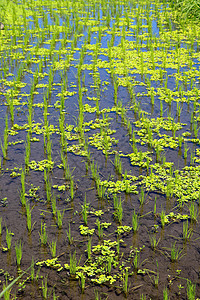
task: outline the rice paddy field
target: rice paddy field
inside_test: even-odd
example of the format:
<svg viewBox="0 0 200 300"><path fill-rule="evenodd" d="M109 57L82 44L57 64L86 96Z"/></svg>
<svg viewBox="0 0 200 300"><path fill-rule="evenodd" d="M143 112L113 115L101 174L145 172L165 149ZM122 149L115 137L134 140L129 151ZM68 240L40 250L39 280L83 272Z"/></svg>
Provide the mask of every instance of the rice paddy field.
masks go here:
<svg viewBox="0 0 200 300"><path fill-rule="evenodd" d="M155 0L79 0L75 1L57 0L0 0L0 21L6 26L0 32L0 236L0 296L6 299L143 299L186 299L191 300L200 298L200 227L199 220L200 192L200 137L199 133L200 111L200 26L193 21L186 21L166 2Z"/></svg>

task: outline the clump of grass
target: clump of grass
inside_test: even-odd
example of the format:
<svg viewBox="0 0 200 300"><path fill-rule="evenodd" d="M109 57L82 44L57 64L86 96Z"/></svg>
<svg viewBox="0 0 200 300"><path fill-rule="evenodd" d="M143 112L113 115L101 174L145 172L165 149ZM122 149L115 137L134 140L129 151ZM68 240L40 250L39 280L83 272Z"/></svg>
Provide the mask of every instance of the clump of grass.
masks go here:
<svg viewBox="0 0 200 300"><path fill-rule="evenodd" d="M42 279L42 285L41 289L42 287L42 291L43 299L45 299L46 300L48 296L48 288L47 281L47 277L45 277L43 281Z"/></svg>
<svg viewBox="0 0 200 300"><path fill-rule="evenodd" d="M10 300L11 294L11 289L7 289L7 281L5 286L5 284L3 284L3 293L2 297L4 294L4 300Z"/></svg>
<svg viewBox="0 0 200 300"><path fill-rule="evenodd" d="M198 211L196 206L192 200L191 203L189 210L190 212L190 217L192 221L196 222L197 221L197 217Z"/></svg>
<svg viewBox="0 0 200 300"><path fill-rule="evenodd" d="M116 196L114 199L114 206L115 210L114 215L115 217L118 221L121 226L122 223L123 213L123 209L121 199L120 197L120 201Z"/></svg>
<svg viewBox="0 0 200 300"><path fill-rule="evenodd" d="M122 162L121 162L119 154L116 154L115 157L114 165L116 170L119 174L122 174Z"/></svg>
<svg viewBox="0 0 200 300"><path fill-rule="evenodd" d="M158 262L156 259L157 269L157 274L153 276L154 278L154 284L156 288L158 288L159 278L159 269Z"/></svg>
<svg viewBox="0 0 200 300"><path fill-rule="evenodd" d="M174 262L178 261L178 260L181 256L182 250L179 250L179 248L176 248L176 242L172 245L171 250L171 261Z"/></svg>
<svg viewBox="0 0 200 300"><path fill-rule="evenodd" d="M189 240L192 235L192 229L190 228L189 230L188 225L188 220L185 222L183 222L183 239L185 242Z"/></svg>
<svg viewBox="0 0 200 300"><path fill-rule="evenodd" d="M145 204L144 203L145 195L143 187L142 186L140 195L139 200L141 205Z"/></svg>
<svg viewBox="0 0 200 300"><path fill-rule="evenodd" d="M92 237L90 238L88 238L87 251L88 256L88 260L92 259L91 258L91 247Z"/></svg>
<svg viewBox="0 0 200 300"><path fill-rule="evenodd" d="M138 231L139 225L139 217L136 213L134 208L134 212L132 218L132 223L133 231L134 233Z"/></svg>
<svg viewBox="0 0 200 300"><path fill-rule="evenodd" d="M149 235L150 242L152 250L155 250L158 245L160 241L160 237L157 241L156 236L154 233L153 235Z"/></svg>
<svg viewBox="0 0 200 300"><path fill-rule="evenodd" d="M100 240L103 236L103 227L102 227L100 222L98 217L96 221L96 222L98 230L98 235Z"/></svg>
<svg viewBox="0 0 200 300"><path fill-rule="evenodd" d="M135 270L138 270L139 266L139 255L137 251L135 254L135 256L133 262Z"/></svg>
<svg viewBox="0 0 200 300"><path fill-rule="evenodd" d="M189 280L187 280L187 296L188 300L194 300L196 299L195 294L196 296L196 285L194 284Z"/></svg>
<svg viewBox="0 0 200 300"><path fill-rule="evenodd" d="M32 229L31 217L31 213L33 208L31 210L30 205L29 203L26 203L26 209L27 223L28 232L31 233Z"/></svg>
<svg viewBox="0 0 200 300"><path fill-rule="evenodd" d="M67 235L69 244L72 244L73 242L73 237L71 235L71 229L70 224L69 222L69 227L68 231L66 230Z"/></svg>
<svg viewBox="0 0 200 300"><path fill-rule="evenodd" d="M53 259L54 258L56 257L56 253L57 241L55 240L54 242L53 239L50 245L49 243L50 251Z"/></svg>
<svg viewBox="0 0 200 300"><path fill-rule="evenodd" d="M87 218L89 211L88 213L89 206L90 204L86 202L86 195L85 193L84 204L82 206L82 214L83 220L85 224L86 226L87 224Z"/></svg>
<svg viewBox="0 0 200 300"><path fill-rule="evenodd" d="M41 243L41 245L46 245L47 243L47 237L46 226L45 222L44 225L41 220L41 230L39 234Z"/></svg>
<svg viewBox="0 0 200 300"><path fill-rule="evenodd" d="M62 229L62 225L64 216L64 211L65 213L64 209L62 214L60 210L57 210L57 223L58 229Z"/></svg>
<svg viewBox="0 0 200 300"><path fill-rule="evenodd" d="M72 177L70 179L70 194L72 201L74 198L74 181Z"/></svg>
<svg viewBox="0 0 200 300"><path fill-rule="evenodd" d="M161 220L161 225L163 229L165 226L165 211L162 209L160 216Z"/></svg>
<svg viewBox="0 0 200 300"><path fill-rule="evenodd" d="M25 206L26 202L25 193L25 173L23 169L22 168L21 177L21 190L20 197L22 205Z"/></svg>
<svg viewBox="0 0 200 300"><path fill-rule="evenodd" d="M21 242L21 240L17 243L15 243L15 250L16 254L17 266L20 266L22 257L22 250L23 246Z"/></svg>
<svg viewBox="0 0 200 300"><path fill-rule="evenodd" d="M6 228L6 237L7 247L10 252L12 239L13 233L12 232L7 229L9 228Z"/></svg>
<svg viewBox="0 0 200 300"><path fill-rule="evenodd" d="M29 133L28 131L26 140L25 145L25 160L26 170L28 173L29 168L29 164L31 152L31 146L30 135L30 131Z"/></svg>
<svg viewBox="0 0 200 300"><path fill-rule="evenodd" d="M80 275L80 281L81 285L80 283L81 287L81 292L83 295L85 288L85 282L86 278L84 274L82 273L80 273L79 277Z"/></svg>
<svg viewBox="0 0 200 300"><path fill-rule="evenodd" d="M123 291L125 295L126 298L128 294L128 268L126 268L125 273L123 279Z"/></svg>
<svg viewBox="0 0 200 300"><path fill-rule="evenodd" d="M163 293L163 300L170 300L170 298L168 294L168 289L166 288L164 288Z"/></svg>
<svg viewBox="0 0 200 300"><path fill-rule="evenodd" d="M70 253L70 269L69 267L70 273L71 275L75 275L76 273L77 266L76 251L75 251L72 256Z"/></svg>

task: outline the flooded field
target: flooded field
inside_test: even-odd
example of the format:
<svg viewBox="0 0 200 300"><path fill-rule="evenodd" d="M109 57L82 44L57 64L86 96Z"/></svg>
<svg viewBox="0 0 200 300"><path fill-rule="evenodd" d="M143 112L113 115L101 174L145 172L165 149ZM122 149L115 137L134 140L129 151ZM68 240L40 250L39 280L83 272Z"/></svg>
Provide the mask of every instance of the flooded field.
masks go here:
<svg viewBox="0 0 200 300"><path fill-rule="evenodd" d="M4 29L0 30L0 194L0 286L4 299L113 299L197 299L200 294L200 231L199 216L200 194L200 141L199 137L200 101L200 26L180 18L176 11L172 10L167 2L144 0L91 0L64 1L58 0L22 0L16 1L0 0L0 20L4 25ZM5 288L16 279L10 290Z"/></svg>

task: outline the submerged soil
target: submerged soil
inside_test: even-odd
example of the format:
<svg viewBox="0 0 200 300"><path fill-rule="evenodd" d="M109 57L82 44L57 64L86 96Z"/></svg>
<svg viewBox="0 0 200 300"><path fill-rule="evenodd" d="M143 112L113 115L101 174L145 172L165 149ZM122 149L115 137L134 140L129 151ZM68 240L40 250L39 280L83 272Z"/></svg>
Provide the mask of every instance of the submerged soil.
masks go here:
<svg viewBox="0 0 200 300"><path fill-rule="evenodd" d="M200 245L199 210L200 189L199 90L199 54L200 26L180 20L167 3L160 1L56 1L12 1L3 0L0 18L6 26L0 33L0 99L1 153L0 196L0 245L1 249L0 284L2 290L13 280L23 274L9 291L13 299L132 299L194 299L200 297L199 266ZM17 266L16 247L21 241L22 247L22 258Z"/></svg>

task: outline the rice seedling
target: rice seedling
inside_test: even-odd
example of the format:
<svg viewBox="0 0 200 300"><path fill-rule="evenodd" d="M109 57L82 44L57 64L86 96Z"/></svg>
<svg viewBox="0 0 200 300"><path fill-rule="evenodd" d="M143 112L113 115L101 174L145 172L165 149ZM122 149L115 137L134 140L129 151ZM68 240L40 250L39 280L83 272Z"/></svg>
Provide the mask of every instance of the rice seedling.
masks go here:
<svg viewBox="0 0 200 300"><path fill-rule="evenodd" d="M70 275L74 275L76 274L77 266L76 251L75 251L72 256L70 253L70 270L69 268L70 272Z"/></svg>
<svg viewBox="0 0 200 300"><path fill-rule="evenodd" d="M141 187L141 191L139 199L140 203L140 205L143 205L144 203L145 196L143 187Z"/></svg>
<svg viewBox="0 0 200 300"><path fill-rule="evenodd" d="M55 258L56 257L56 253L57 241L55 240L54 242L52 239L52 241L49 245L52 258Z"/></svg>
<svg viewBox="0 0 200 300"><path fill-rule="evenodd" d="M194 284L189 280L187 280L187 296L188 300L194 300L196 299L195 294L196 296L196 284Z"/></svg>
<svg viewBox="0 0 200 300"><path fill-rule="evenodd" d="M29 169L30 153L31 155L30 144L31 146L30 141L30 132L29 134L28 132L26 141L25 146L25 159L26 171L30 170Z"/></svg>
<svg viewBox="0 0 200 300"><path fill-rule="evenodd" d="M100 240L103 236L103 227L102 227L100 222L98 217L96 221L96 222L98 230L98 235Z"/></svg>
<svg viewBox="0 0 200 300"><path fill-rule="evenodd" d="M115 158L114 164L115 168L119 174L122 174L122 164L120 160L119 154L117 154L116 153Z"/></svg>
<svg viewBox="0 0 200 300"><path fill-rule="evenodd" d="M139 217L136 213L134 208L134 212L132 218L132 223L133 231L134 233L138 231L139 225Z"/></svg>
<svg viewBox="0 0 200 300"><path fill-rule="evenodd" d="M137 251L135 254L135 256L133 261L134 267L135 268L133 269L138 270L139 266L139 255Z"/></svg>
<svg viewBox="0 0 200 300"><path fill-rule="evenodd" d="M12 232L7 229L9 228L6 228L6 236L7 248L9 252L11 249L11 245L13 233Z"/></svg>
<svg viewBox="0 0 200 300"><path fill-rule="evenodd" d="M72 201L74 198L74 181L72 177L70 179L70 194Z"/></svg>
<svg viewBox="0 0 200 300"><path fill-rule="evenodd" d="M50 162L52 159L51 152L52 154L51 144L52 146L52 141L49 139L47 139L47 157Z"/></svg>
<svg viewBox="0 0 200 300"><path fill-rule="evenodd" d="M154 284L156 288L158 288L159 278L159 272L158 261L156 260L157 269L157 273L155 277L155 275L153 275L154 279Z"/></svg>
<svg viewBox="0 0 200 300"><path fill-rule="evenodd" d="M23 169L22 168L21 177L21 188L20 197L22 205L25 206L26 202L25 193L25 173Z"/></svg>
<svg viewBox="0 0 200 300"><path fill-rule="evenodd" d="M197 221L197 217L198 211L196 206L192 200L189 208L190 214L190 216L191 220L195 222Z"/></svg>
<svg viewBox="0 0 200 300"><path fill-rule="evenodd" d="M86 195L85 193L84 204L83 206L82 204L82 214L83 220L85 225L87 225L87 218L89 211L88 212L89 206L90 204L86 202Z"/></svg>
<svg viewBox="0 0 200 300"><path fill-rule="evenodd" d="M125 295L126 299L128 295L128 274L129 276L128 271L128 267L127 269L126 267L125 272L123 279L123 291Z"/></svg>
<svg viewBox="0 0 200 300"><path fill-rule="evenodd" d="M69 227L68 231L66 230L67 235L69 244L71 245L73 242L73 237L71 235L71 229L70 224L69 222Z"/></svg>
<svg viewBox="0 0 200 300"><path fill-rule="evenodd" d="M181 257L182 250L179 250L179 248L176 248L176 241L173 245L172 243L171 250L171 261L174 262L178 261L182 256Z"/></svg>
<svg viewBox="0 0 200 300"><path fill-rule="evenodd" d="M186 144L185 142L184 145L184 157L185 161L187 158L187 154L189 150L189 149Z"/></svg>
<svg viewBox="0 0 200 300"><path fill-rule="evenodd" d="M16 254L17 266L19 267L21 263L22 256L22 252L23 246L21 240L19 242L15 243L15 250Z"/></svg>
<svg viewBox="0 0 200 300"><path fill-rule="evenodd" d="M95 300L101 300L101 297L99 296L99 292L95 290Z"/></svg>
<svg viewBox="0 0 200 300"><path fill-rule="evenodd" d="M115 210L114 215L117 220L118 220L119 224L122 224L123 213L123 209L121 199L120 197L120 200L116 197L114 201L114 206Z"/></svg>
<svg viewBox="0 0 200 300"><path fill-rule="evenodd" d="M155 250L157 247L160 241L160 237L157 241L156 236L156 234L151 234L153 235L149 235L150 243L152 250Z"/></svg>
<svg viewBox="0 0 200 300"><path fill-rule="evenodd" d="M31 218L31 214L33 207L31 210L30 208L30 204L28 203L26 203L26 209L27 223L27 227L29 234L32 230L32 225Z"/></svg>
<svg viewBox="0 0 200 300"><path fill-rule="evenodd" d="M11 295L11 289L6 289L7 285L7 279L6 282L6 286L4 283L3 286L4 300L10 300L11 298L10 299Z"/></svg>
<svg viewBox="0 0 200 300"><path fill-rule="evenodd" d="M93 161L90 167L91 167L92 178L96 181L97 179L98 169L97 164L94 164L94 159Z"/></svg>
<svg viewBox="0 0 200 300"><path fill-rule="evenodd" d="M81 293L83 294L85 290L85 282L86 278L83 273L80 273L79 277L80 275L80 281L81 285L80 283L81 287Z"/></svg>
<svg viewBox="0 0 200 300"><path fill-rule="evenodd" d="M64 215L65 210L64 209L62 214L61 211L57 209L57 223L58 229L62 229L62 226Z"/></svg>
<svg viewBox="0 0 200 300"><path fill-rule="evenodd" d="M42 293L43 299L46 299L44 300L48 299L48 290L47 277L45 277L43 281L42 279L42 285L41 290L42 288Z"/></svg>
<svg viewBox="0 0 200 300"><path fill-rule="evenodd" d="M55 290L53 290L53 300L56 300L57 298L56 293L55 295Z"/></svg>
<svg viewBox="0 0 200 300"><path fill-rule="evenodd" d="M168 293L168 289L166 288L164 288L163 293L163 300L170 300L170 298Z"/></svg>
<svg viewBox="0 0 200 300"><path fill-rule="evenodd" d="M91 247L92 237L90 238L88 238L87 250L88 260L92 259L91 258Z"/></svg>
<svg viewBox="0 0 200 300"><path fill-rule="evenodd" d="M185 242L189 240L193 233L192 234L192 229L190 228L189 230L188 225L188 220L185 222L183 222L183 239Z"/></svg>
<svg viewBox="0 0 200 300"><path fill-rule="evenodd" d="M44 225L41 220L41 230L39 234L40 238L41 245L44 246L47 244L47 237L46 226L45 222Z"/></svg>
<svg viewBox="0 0 200 300"><path fill-rule="evenodd" d="M161 225L163 229L165 226L166 217L165 216L165 211L162 209L160 216L161 220Z"/></svg>
<svg viewBox="0 0 200 300"><path fill-rule="evenodd" d="M96 182L97 192L99 199L105 199L106 195L106 187L104 186L99 184L100 179L99 181L97 178Z"/></svg>

